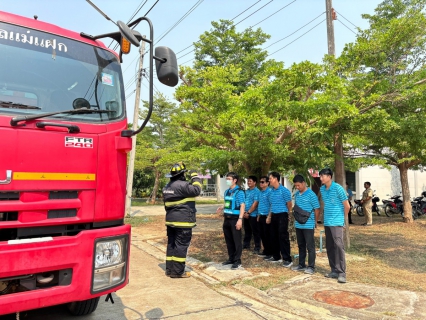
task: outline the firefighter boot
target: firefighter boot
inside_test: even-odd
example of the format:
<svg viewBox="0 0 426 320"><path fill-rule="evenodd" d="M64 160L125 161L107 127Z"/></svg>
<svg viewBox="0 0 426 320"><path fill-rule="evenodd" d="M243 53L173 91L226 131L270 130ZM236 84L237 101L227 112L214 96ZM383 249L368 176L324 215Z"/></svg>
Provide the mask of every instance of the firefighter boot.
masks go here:
<svg viewBox="0 0 426 320"><path fill-rule="evenodd" d="M170 278L189 278L191 276L190 272L184 272L183 274L179 275L173 275L175 274L170 275Z"/></svg>

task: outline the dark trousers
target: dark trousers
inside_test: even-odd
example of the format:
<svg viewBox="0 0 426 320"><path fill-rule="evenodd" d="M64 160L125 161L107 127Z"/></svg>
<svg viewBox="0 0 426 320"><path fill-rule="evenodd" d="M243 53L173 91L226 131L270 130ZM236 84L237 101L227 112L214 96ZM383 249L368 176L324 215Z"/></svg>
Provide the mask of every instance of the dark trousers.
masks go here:
<svg viewBox="0 0 426 320"><path fill-rule="evenodd" d="M166 273L172 275L180 275L184 273L185 269L185 264L188 248L190 244L192 236L192 228L178 228L167 226L167 232L168 240L166 256Z"/></svg>
<svg viewBox="0 0 426 320"><path fill-rule="evenodd" d="M271 228L272 254L275 259L280 259L282 255L282 260L291 262L292 260L290 253L290 244L288 228L288 222L289 224L288 216L288 212L277 214L272 214L271 223Z"/></svg>
<svg viewBox="0 0 426 320"><path fill-rule="evenodd" d="M242 231L236 229L236 224L238 220L238 216L230 218L224 217L223 229L224 235L228 253L229 260L233 262L241 262L242 248Z"/></svg>
<svg viewBox="0 0 426 320"><path fill-rule="evenodd" d="M243 248L250 248L251 239L253 234L254 242L254 250L260 250L261 246L261 241L257 219L257 217L248 217L250 218L245 218L243 219L244 229L244 233Z"/></svg>
<svg viewBox="0 0 426 320"><path fill-rule="evenodd" d="M271 232L271 224L267 224L266 221L267 215L260 215L259 218L259 227L260 235L263 246L263 253L266 255L272 255L272 251Z"/></svg>
<svg viewBox="0 0 426 320"><path fill-rule="evenodd" d="M343 235L343 227L336 226L332 227L325 226L326 242L326 249L330 267L332 272L336 273L340 276L346 276L346 266L344 246Z"/></svg>
<svg viewBox="0 0 426 320"><path fill-rule="evenodd" d="M314 269L315 267L316 252L315 250L314 229L304 229L296 228L296 234L299 252L299 263L302 267L306 267L306 255L308 251L308 267Z"/></svg>
<svg viewBox="0 0 426 320"><path fill-rule="evenodd" d="M348 223L350 224L354 223L352 221L352 216L351 218L352 214L352 211L353 207L351 202L349 201L350 206L350 210L348 214Z"/></svg>

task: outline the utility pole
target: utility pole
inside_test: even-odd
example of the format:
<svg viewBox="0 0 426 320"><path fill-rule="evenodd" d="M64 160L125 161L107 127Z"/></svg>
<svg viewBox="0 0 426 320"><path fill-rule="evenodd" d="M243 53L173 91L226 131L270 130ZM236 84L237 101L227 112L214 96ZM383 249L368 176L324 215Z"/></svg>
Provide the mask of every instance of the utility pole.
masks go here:
<svg viewBox="0 0 426 320"><path fill-rule="evenodd" d="M346 188L346 175L344 165L343 140L342 133L339 132L335 134L334 139L335 175L335 181L340 184L344 188ZM326 0L326 12L327 28L328 50L329 55L335 56L335 49L334 26L334 20L337 20L336 14L332 6L332 0ZM346 226L344 239L346 248L350 248L350 235L349 228L348 219L345 219L345 224Z"/></svg>
<svg viewBox="0 0 426 320"><path fill-rule="evenodd" d="M136 139L137 135L132 135L132 149L130 152L128 167L127 176L126 195L126 199L125 208L126 216L129 217L131 212L131 200L133 184L134 166L135 162L136 146ZM136 87L136 93L134 111L133 122L133 126L132 128L134 132L138 129L139 111L140 95L142 79L143 65L143 60L145 52L145 41L143 41L139 51L140 55L139 64L138 77ZM142 37L145 38L145 36Z"/></svg>
<svg viewBox="0 0 426 320"><path fill-rule="evenodd" d="M328 54L331 55L335 56L335 46L334 31L334 27L333 20L335 20L335 17L334 10L332 7L332 0L326 0L326 11L327 29L328 49Z"/></svg>

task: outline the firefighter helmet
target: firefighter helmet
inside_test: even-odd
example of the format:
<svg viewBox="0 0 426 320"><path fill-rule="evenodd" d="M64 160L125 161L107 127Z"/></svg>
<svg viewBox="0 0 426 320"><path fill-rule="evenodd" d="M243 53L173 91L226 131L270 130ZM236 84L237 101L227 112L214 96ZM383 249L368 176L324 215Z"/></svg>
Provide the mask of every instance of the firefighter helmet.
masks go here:
<svg viewBox="0 0 426 320"><path fill-rule="evenodd" d="M175 163L170 170L170 174L167 175L167 177L174 177L179 175L187 171L186 166L185 167L184 163L180 162L181 163Z"/></svg>

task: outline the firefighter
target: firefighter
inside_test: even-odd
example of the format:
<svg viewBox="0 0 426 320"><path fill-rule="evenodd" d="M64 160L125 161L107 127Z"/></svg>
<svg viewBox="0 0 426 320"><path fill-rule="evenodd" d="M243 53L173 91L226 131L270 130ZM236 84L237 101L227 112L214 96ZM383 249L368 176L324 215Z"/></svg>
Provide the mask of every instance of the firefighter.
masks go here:
<svg viewBox="0 0 426 320"><path fill-rule="evenodd" d="M163 196L166 213L166 223L168 240L166 258L166 275L172 278L186 278L190 277L190 273L185 271L185 264L187 252L191 241L192 233L192 229L196 224L196 220L195 197L200 195L201 191L201 180L196 172L190 172L190 182L186 181L185 173L187 170L183 163L177 163L172 166L168 175L170 181L163 189Z"/></svg>

